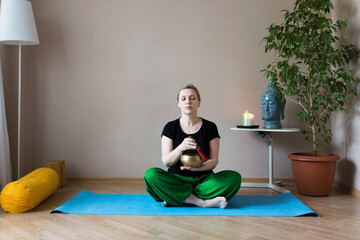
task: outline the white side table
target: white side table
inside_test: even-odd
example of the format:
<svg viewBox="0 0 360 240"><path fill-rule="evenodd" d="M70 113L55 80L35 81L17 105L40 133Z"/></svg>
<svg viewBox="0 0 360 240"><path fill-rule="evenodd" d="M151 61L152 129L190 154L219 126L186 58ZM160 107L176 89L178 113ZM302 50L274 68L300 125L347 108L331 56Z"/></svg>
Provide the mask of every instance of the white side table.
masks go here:
<svg viewBox="0 0 360 240"><path fill-rule="evenodd" d="M248 187L265 188L269 188L273 190L277 191L281 193L287 192L291 192L290 191L283 188L278 185L282 183L280 182L273 182L273 156L272 143L273 139L272 134L273 132L284 133L298 132L301 131L297 128L289 128L275 129L253 128L231 128L231 130L246 132L258 132L258 136L262 138L263 138L268 135L269 136L269 140L267 142L269 149L269 183L243 183L242 182L241 187Z"/></svg>

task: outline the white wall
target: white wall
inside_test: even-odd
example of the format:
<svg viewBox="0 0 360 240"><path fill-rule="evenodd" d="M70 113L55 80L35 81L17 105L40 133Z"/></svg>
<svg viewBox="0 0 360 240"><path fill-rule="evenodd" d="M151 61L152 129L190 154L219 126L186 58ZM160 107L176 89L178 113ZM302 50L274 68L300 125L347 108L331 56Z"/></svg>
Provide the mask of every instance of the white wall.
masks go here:
<svg viewBox="0 0 360 240"><path fill-rule="evenodd" d="M174 99L179 89L189 83L195 84L199 89L203 99L199 115L217 123L221 136L220 163L217 170L232 169L239 171L244 177L263 178L268 176L268 149L264 140L256 138L256 134L235 132L229 129L241 122L241 113L247 110L255 114L256 123L263 125L260 114L260 97L268 82L260 71L272 61L272 55L264 53L264 47L260 42L266 34L266 28L273 22L279 22L283 19L280 10L292 7L292 1L284 0L188 0L137 0L133 1L119 0L61 0L32 0L41 45L25 49L25 65L34 67L34 73L29 70L27 77L34 86L28 88L29 99L24 105L33 126L27 127L29 133L25 140L30 148L24 150L22 161L33 163L24 172L44 165L51 160L66 160L67 177L141 177L147 168L155 166L162 167L160 156L160 134L165 123L180 116ZM275 177L292 178L291 164L287 157L290 152L311 151L311 146L305 143L300 133L274 134ZM282 122L284 127L299 127L296 118L296 107L289 100L285 111L286 119ZM9 96L9 104L15 100ZM12 136L17 133L13 129Z"/></svg>
<svg viewBox="0 0 360 240"><path fill-rule="evenodd" d="M350 114L339 113L334 116L332 124L333 137L332 148L333 152L338 153L342 159L338 162L337 169L336 180L350 187L354 187L360 191L360 112L360 95L353 98L349 104ZM360 30L360 2L356 0L336 0L335 5L336 10L333 15L335 19L339 18L348 20L348 26L342 34L344 34L348 37L348 41L343 43L352 42L358 47L360 46L359 38ZM357 77L360 79L359 62L351 66ZM360 84L358 83L353 87L357 89L358 94L360 94Z"/></svg>

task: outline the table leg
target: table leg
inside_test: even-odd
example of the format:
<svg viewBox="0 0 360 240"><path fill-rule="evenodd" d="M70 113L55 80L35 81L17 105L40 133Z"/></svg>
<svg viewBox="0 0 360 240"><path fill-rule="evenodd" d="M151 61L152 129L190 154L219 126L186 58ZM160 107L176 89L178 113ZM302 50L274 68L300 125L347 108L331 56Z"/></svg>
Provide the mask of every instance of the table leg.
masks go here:
<svg viewBox="0 0 360 240"><path fill-rule="evenodd" d="M273 154L272 143L273 139L271 133L269 132L259 132L259 136L263 138L264 136L269 135L269 139L267 142L269 149L269 183L242 183L241 185L242 187L269 188L278 192L283 193L290 192L290 191L279 186L283 184L282 183L281 181L273 182Z"/></svg>
<svg viewBox="0 0 360 240"><path fill-rule="evenodd" d="M273 158L272 143L273 139L271 133L267 134L269 135L269 140L267 142L269 149L269 184L273 184Z"/></svg>

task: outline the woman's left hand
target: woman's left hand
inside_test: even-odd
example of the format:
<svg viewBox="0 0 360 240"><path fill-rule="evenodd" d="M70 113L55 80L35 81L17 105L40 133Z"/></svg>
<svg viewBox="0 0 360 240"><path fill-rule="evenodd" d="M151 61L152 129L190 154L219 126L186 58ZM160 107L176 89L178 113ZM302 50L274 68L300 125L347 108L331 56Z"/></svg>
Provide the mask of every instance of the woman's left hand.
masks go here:
<svg viewBox="0 0 360 240"><path fill-rule="evenodd" d="M201 166L197 167L185 166L180 166L180 169L183 170L197 171L201 171Z"/></svg>
<svg viewBox="0 0 360 240"><path fill-rule="evenodd" d="M183 170L197 171L201 171L212 170L211 166L209 170L209 166L206 165L205 162L200 166L198 167L184 166L180 166L180 169Z"/></svg>

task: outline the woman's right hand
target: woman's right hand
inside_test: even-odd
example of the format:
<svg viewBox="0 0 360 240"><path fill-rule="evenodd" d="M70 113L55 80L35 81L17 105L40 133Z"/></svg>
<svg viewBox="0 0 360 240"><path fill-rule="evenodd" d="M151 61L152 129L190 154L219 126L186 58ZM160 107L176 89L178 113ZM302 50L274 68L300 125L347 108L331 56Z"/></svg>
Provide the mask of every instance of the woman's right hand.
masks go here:
<svg viewBox="0 0 360 240"><path fill-rule="evenodd" d="M195 150L197 145L195 140L192 137L188 137L184 139L183 142L179 145L181 152L183 152L187 150Z"/></svg>

